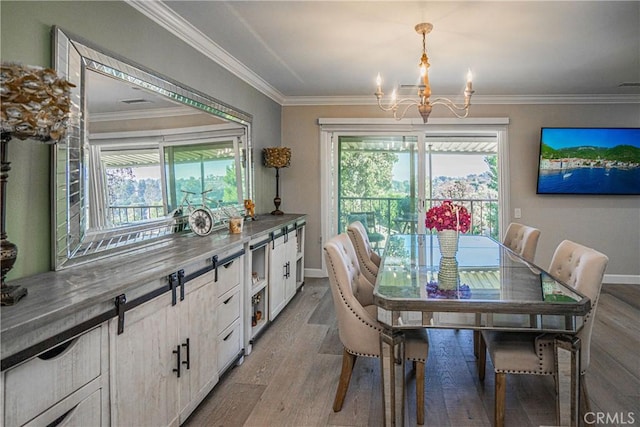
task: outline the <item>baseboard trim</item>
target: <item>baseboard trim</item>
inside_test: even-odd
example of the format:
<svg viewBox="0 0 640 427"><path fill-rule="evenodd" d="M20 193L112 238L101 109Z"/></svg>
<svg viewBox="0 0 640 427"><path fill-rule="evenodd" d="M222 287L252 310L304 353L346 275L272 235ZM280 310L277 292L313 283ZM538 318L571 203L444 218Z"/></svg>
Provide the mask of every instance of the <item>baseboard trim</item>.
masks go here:
<svg viewBox="0 0 640 427"><path fill-rule="evenodd" d="M327 277L327 275L323 273L321 269L317 269L305 268L305 277L316 278L323 278Z"/></svg>
<svg viewBox="0 0 640 427"><path fill-rule="evenodd" d="M605 274L603 278L603 283L608 284L625 284L640 285L640 275L625 275L609 274Z"/></svg>

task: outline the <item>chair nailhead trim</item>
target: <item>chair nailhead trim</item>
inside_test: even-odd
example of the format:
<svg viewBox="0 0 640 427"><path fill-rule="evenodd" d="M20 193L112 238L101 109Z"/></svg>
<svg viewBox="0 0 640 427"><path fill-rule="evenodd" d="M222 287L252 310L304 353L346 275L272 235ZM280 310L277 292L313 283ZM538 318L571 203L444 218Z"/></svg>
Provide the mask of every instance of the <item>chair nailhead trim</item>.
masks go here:
<svg viewBox="0 0 640 427"><path fill-rule="evenodd" d="M369 323L355 312L352 306L348 303L342 290L340 285L338 285L338 290L342 299L349 309L354 315L358 319L363 323L376 331L381 332L383 329ZM367 354L356 352L346 347L345 348L348 352L357 356L362 356L366 357L379 358L379 356L375 355ZM337 277L335 267L333 262L329 256L331 267L335 277ZM426 359L407 358L408 360L426 363Z"/></svg>

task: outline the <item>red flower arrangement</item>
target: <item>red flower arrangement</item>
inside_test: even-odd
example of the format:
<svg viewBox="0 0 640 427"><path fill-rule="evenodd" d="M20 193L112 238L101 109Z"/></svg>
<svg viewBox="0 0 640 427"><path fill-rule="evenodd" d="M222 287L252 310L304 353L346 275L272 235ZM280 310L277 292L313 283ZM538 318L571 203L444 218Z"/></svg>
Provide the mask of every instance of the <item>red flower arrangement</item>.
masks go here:
<svg viewBox="0 0 640 427"><path fill-rule="evenodd" d="M425 223L427 228L439 231L446 230L456 230L460 232L465 233L469 231L471 226L471 216L467 209L464 206L455 204L450 200L446 200L439 206L435 206L429 209L426 214L426 219Z"/></svg>

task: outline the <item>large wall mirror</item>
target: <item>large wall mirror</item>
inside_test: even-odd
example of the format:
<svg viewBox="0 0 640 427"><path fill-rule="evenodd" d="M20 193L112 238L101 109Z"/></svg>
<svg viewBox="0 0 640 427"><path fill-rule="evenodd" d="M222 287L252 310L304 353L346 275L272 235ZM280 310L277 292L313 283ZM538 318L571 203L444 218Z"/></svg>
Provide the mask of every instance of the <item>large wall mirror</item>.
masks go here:
<svg viewBox="0 0 640 427"><path fill-rule="evenodd" d="M53 255L56 270L93 259L136 248L176 233L188 232L188 211L204 206L212 215L213 229L224 227L227 217L242 212L244 199L252 198L251 116L230 106L96 46L55 26L53 32L55 69L75 86L72 90L72 109L67 136L54 148Z"/></svg>

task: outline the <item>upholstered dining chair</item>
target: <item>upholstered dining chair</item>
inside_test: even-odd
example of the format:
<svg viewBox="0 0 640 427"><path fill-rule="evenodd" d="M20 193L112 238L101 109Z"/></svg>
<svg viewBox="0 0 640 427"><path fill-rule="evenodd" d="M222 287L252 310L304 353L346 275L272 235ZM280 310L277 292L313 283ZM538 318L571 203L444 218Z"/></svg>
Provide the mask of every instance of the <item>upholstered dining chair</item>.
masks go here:
<svg viewBox="0 0 640 427"><path fill-rule="evenodd" d="M343 345L343 355L341 372L333 406L334 412L339 412L342 408L356 360L358 356L380 358L380 333L383 329L376 316L377 308L373 303L373 285L361 274L353 245L345 232L329 240L323 248L328 271L331 290L337 316L339 337ZM424 407L425 365L429 349L427 331L423 330L407 331L405 343L405 357L414 362L416 379L416 398L417 412L416 419L418 424L424 424Z"/></svg>
<svg viewBox="0 0 640 427"><path fill-rule="evenodd" d="M381 233L377 231L376 224L376 213L373 211L365 211L363 212L352 212L348 214L347 219L347 224L354 223L352 222L358 221L362 223L367 233L370 242L375 250L379 250L380 242L385 241L385 236Z"/></svg>
<svg viewBox="0 0 640 427"><path fill-rule="evenodd" d="M499 427L504 426L506 385L506 374L555 375L554 334L486 331L482 331L480 343L479 372L480 380L484 379L487 350L493 362L495 374L495 425ZM585 379L585 373L589 366L590 358L590 342L603 276L608 260L607 256L595 250L571 241L565 240L556 248L548 271L553 277L574 288L591 299L591 309L584 319L583 328L576 334L581 341L580 363L581 397L581 414L589 412L589 401Z"/></svg>
<svg viewBox="0 0 640 427"><path fill-rule="evenodd" d="M508 227L503 240L503 244L529 262L533 263L540 234L540 230L536 228L528 226L519 223L511 222ZM473 334L474 344L474 352L476 357L479 357L480 351L480 332L475 330Z"/></svg>
<svg viewBox="0 0 640 427"><path fill-rule="evenodd" d="M519 223L511 222L508 227L505 236L503 240L503 244L524 258L524 259L533 263L534 261L537 245L540 234L540 230Z"/></svg>
<svg viewBox="0 0 640 427"><path fill-rule="evenodd" d="M374 251L369 240L366 229L360 221L356 221L348 225L347 229L347 233L355 249L361 272L372 284L375 284L381 259L379 255Z"/></svg>

